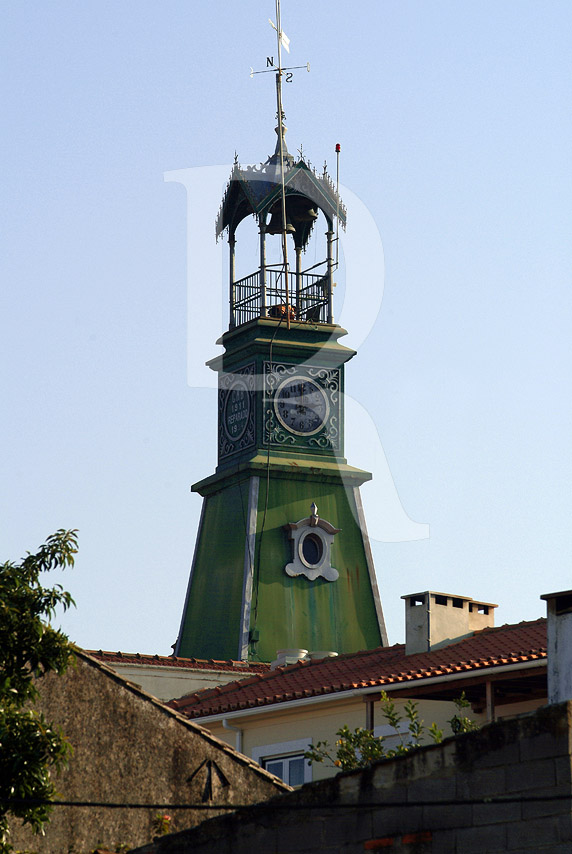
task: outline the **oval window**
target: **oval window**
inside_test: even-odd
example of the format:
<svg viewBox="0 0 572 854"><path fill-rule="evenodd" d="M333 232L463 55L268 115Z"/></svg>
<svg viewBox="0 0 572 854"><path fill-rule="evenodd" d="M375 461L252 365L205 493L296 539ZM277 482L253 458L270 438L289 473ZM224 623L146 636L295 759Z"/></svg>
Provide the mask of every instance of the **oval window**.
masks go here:
<svg viewBox="0 0 572 854"><path fill-rule="evenodd" d="M311 566L314 566L320 563L323 555L323 544L322 539L317 535L313 533L306 535L302 542L302 555L306 563Z"/></svg>

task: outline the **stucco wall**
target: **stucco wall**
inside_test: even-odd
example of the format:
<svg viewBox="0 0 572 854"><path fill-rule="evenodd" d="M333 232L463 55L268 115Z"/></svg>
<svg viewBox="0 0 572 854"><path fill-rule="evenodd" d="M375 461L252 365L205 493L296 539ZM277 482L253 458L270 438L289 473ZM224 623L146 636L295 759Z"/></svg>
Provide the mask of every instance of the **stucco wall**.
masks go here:
<svg viewBox="0 0 572 854"><path fill-rule="evenodd" d="M121 676L137 685L143 690L164 701L180 697L193 692L249 677L253 674L247 670L244 674L231 671L183 668L170 668L164 665L159 666L137 665L130 663L122 663L113 661L107 665Z"/></svg>
<svg viewBox="0 0 572 854"><path fill-rule="evenodd" d="M75 749L69 768L56 780L60 799L95 802L170 804L201 803L208 775L206 764L190 782L189 777L207 760L213 760L228 785L222 785L215 768L212 772L212 800L222 804L258 802L288 788L199 726L189 722L123 680L107 667L82 654L63 677L49 676L40 680L41 707L48 719L60 725ZM141 845L153 838L151 823L157 809L115 809L80 807L56 807L44 838L34 836L26 829L12 830L15 847L45 854L84 854L103 844L114 850L118 844ZM191 811L172 811L174 829L189 827L203 820L210 813Z"/></svg>
<svg viewBox="0 0 572 854"><path fill-rule="evenodd" d="M248 756L252 756L254 749L265 745L288 742L308 738L313 745L320 741L328 741L331 746L335 744L337 731L346 723L352 730L358 727L365 727L366 706L361 697L352 699L340 700L334 697L332 701L298 706L289 709L279 704L272 709L262 710L257 714L229 717L229 722L243 730L242 750ZM452 702L421 700L417 703L419 715L427 730L434 721L443 731L446 737L452 733L447 722L457 711ZM220 722L205 722L205 726L218 737L235 746L235 734L224 729ZM328 765L315 763L311 770L311 779L315 781L334 776L338 770ZM374 723L376 727L387 723L381 712L381 704L376 702ZM406 701L391 697L402 716ZM472 714L469 709L469 714L480 723L484 723L484 716ZM426 731L425 741L429 743L430 739Z"/></svg>
<svg viewBox="0 0 572 854"><path fill-rule="evenodd" d="M341 774L332 779L314 783L265 804L207 822L189 831L169 836L139 850L138 854L248 854L254 851L269 854L314 854L318 852L360 854L369 850L387 850L395 854L551 854L568 854L572 849L571 794L571 739L572 703L546 707L516 719L490 724L481 730L415 752L403 758L379 762L362 771Z"/></svg>

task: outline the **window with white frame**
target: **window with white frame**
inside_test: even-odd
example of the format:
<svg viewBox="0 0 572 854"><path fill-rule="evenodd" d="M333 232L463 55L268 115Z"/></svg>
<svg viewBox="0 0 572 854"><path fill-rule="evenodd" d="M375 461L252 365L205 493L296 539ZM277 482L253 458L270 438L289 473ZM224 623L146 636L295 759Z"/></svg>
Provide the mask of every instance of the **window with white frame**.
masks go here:
<svg viewBox="0 0 572 854"><path fill-rule="evenodd" d="M308 760L304 758L304 754L311 746L311 738L292 741L263 745L252 749L252 758L260 764L266 770L279 777L289 785L296 787L312 780L311 767Z"/></svg>
<svg viewBox="0 0 572 854"><path fill-rule="evenodd" d="M409 720L402 720L397 724L397 729L388 724L375 726L373 733L376 737L383 736L383 744L386 750L395 750L400 744L407 745L411 743L412 737L409 731Z"/></svg>

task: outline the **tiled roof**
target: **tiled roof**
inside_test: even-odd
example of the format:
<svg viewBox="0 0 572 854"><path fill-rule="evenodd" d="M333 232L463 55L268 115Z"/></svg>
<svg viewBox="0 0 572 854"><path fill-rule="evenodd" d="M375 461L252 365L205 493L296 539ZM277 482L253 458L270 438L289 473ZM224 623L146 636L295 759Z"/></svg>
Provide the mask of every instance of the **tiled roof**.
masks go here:
<svg viewBox="0 0 572 854"><path fill-rule="evenodd" d="M409 682L452 674L473 672L482 669L546 659L546 620L542 618L535 621L484 629L468 637L431 652L407 655L403 644L309 662L302 662L213 688L205 689L188 695L169 704L178 711L192 718L269 705L304 698L378 686L382 688L392 684Z"/></svg>
<svg viewBox="0 0 572 854"><path fill-rule="evenodd" d="M120 664L146 666L156 666L170 668L183 668L195 670L203 670L236 672L237 674L252 673L262 674L268 672L270 665L266 663L241 662L230 660L217 660L211 659L207 660L192 658L183 658L172 656L149 655L137 653L114 652L99 650L87 650L88 654L100 661L109 664Z"/></svg>

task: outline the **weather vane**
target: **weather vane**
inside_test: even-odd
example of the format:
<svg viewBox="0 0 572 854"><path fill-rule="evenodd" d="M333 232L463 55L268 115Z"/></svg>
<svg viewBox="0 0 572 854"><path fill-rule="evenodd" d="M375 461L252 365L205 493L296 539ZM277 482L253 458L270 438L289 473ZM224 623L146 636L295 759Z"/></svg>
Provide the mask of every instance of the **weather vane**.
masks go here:
<svg viewBox="0 0 572 854"><path fill-rule="evenodd" d="M290 53L290 41L282 29L281 22L280 0L276 0L276 24L269 18L269 23L277 33L277 51L278 65L274 61L274 56L267 56L267 68L261 71L254 71L253 67L250 74L251 78L256 74L267 73L272 71L276 72L277 112L278 125L277 129L278 139L277 154L279 152L281 195L282 238L283 272L285 283L285 294L286 302L285 311L288 329L290 326L289 270L288 266L286 202L284 164L284 137L286 129L284 123L285 116L282 105L282 76L286 74L286 82L291 82L293 77L293 70L300 68L305 68L310 72L310 66L309 62L304 66L282 67L282 48Z"/></svg>
<svg viewBox="0 0 572 854"><path fill-rule="evenodd" d="M305 68L309 73L310 69L310 63L308 62L304 65L285 67L281 67L281 48L285 49L289 54L290 50L290 40L280 28L280 24L275 25L273 21L269 19L270 24L277 34L278 44L278 67L274 62L274 56L267 56L266 61L266 69L255 71L251 66L250 73L251 78L257 74L267 73L276 70L281 74L286 72L285 77L286 82L290 83L293 79L293 70L301 69ZM278 1L277 6L277 20L280 22L280 10Z"/></svg>
<svg viewBox="0 0 572 854"><path fill-rule="evenodd" d="M281 23L280 0L276 0L276 24L269 18L269 23L276 32L277 38L277 50L278 64L275 63L274 56L267 56L266 61L266 68L262 70L256 71L251 67L250 72L251 79L255 74L262 74L276 71L277 103L278 108L277 115L279 126L279 135L280 139L285 133L284 122L284 115L282 107L282 77L288 83L292 82L294 70L305 68L309 73L310 69L310 64L308 61L305 65L282 67L282 48L290 53L290 40L282 29Z"/></svg>

